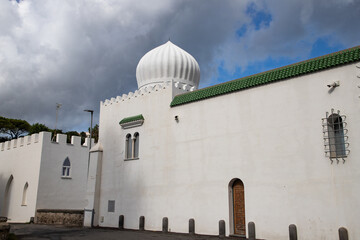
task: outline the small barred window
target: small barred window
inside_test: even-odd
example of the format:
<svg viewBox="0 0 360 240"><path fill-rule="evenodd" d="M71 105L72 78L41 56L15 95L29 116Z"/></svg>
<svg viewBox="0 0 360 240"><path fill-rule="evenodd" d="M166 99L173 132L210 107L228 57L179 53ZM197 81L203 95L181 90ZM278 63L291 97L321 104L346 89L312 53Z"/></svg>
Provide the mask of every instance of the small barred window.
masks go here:
<svg viewBox="0 0 360 240"><path fill-rule="evenodd" d="M326 118L323 118L322 120L324 139L325 152L326 156L330 158L331 162L335 158L339 163L339 159L342 159L345 163L345 159L350 152L347 133L348 133L346 120L346 116L340 114L340 111L334 112L333 108L330 115L327 111Z"/></svg>

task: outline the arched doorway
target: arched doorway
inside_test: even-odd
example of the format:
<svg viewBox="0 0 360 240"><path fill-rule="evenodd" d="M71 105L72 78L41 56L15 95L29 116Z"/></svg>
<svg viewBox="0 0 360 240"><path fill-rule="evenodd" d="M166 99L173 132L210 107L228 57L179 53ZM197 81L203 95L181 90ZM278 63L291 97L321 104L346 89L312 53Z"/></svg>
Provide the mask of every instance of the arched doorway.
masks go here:
<svg viewBox="0 0 360 240"><path fill-rule="evenodd" d="M246 232L245 211L244 184L243 183L240 179L234 179L230 182L229 186L230 194L229 193L230 201L230 215L231 213L230 219L232 220L231 229L232 227L231 232L235 235L237 235L246 236Z"/></svg>

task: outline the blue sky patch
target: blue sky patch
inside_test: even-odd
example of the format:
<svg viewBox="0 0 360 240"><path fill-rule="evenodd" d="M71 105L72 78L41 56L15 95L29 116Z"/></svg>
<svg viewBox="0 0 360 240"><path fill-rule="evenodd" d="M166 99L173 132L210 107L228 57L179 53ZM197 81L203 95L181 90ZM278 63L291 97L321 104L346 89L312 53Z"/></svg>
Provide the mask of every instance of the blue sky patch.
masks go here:
<svg viewBox="0 0 360 240"><path fill-rule="evenodd" d="M335 43L332 42L331 36L325 36L327 37L318 38L314 43L312 46L311 52L309 58L312 58L328 54L338 51L339 51L346 48L345 46L337 42Z"/></svg>
<svg viewBox="0 0 360 240"><path fill-rule="evenodd" d="M241 37L245 35L247 31L247 26L248 25L244 24L236 31L237 36Z"/></svg>
<svg viewBox="0 0 360 240"><path fill-rule="evenodd" d="M246 14L251 17L252 21L252 23L255 27L256 30L259 30L260 28L267 27L269 26L271 21L272 21L272 16L270 13L263 11L258 11L255 3L250 3L252 4L249 4L246 10Z"/></svg>
<svg viewBox="0 0 360 240"><path fill-rule="evenodd" d="M222 63L218 66L218 78L213 80L208 83L207 82L207 86L211 86L212 85L221 83L236 79L245 77L260 73L277 68L281 67L298 62L304 60L302 59L292 59L284 57L282 57L278 59L274 59L270 57L269 56L266 60L253 62L251 63L247 66L246 67L244 71L241 67L236 67L235 71L231 72L227 71L224 67L224 62L220 62Z"/></svg>

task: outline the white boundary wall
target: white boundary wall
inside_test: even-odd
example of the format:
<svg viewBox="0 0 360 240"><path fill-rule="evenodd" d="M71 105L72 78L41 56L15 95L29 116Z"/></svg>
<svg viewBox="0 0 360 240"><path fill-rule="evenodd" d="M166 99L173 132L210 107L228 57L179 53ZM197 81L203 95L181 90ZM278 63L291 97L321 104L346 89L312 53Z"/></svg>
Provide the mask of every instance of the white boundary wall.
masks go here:
<svg viewBox="0 0 360 240"><path fill-rule="evenodd" d="M43 133L28 136L2 143L0 143L0 182L0 206L1 208L0 215L9 217L9 222L30 222L30 217L34 217L35 211L38 187L40 165L43 140ZM8 184L10 176L14 176L8 192L7 202L5 205L5 197L6 185ZM26 205L22 205L22 202L24 187L27 182L28 184Z"/></svg>
<svg viewBox="0 0 360 240"><path fill-rule="evenodd" d="M73 136L71 140L71 144L66 143L66 135L58 134L56 142L51 142L51 133L47 132L42 132L0 144L0 215L8 216L10 222L28 222L30 218L35 216L36 209L60 209L83 210L85 206L85 200L88 154L87 140L82 147L80 137ZM62 178L62 166L66 157L70 158L71 166L71 173L70 178ZM9 193L9 199L8 204L4 204L6 184L12 174L13 179ZM27 198L26 205L22 205L23 192L25 183L28 182Z"/></svg>
<svg viewBox="0 0 360 240"><path fill-rule="evenodd" d="M58 134L56 142L44 141L44 144L42 154L42 161L40 169L39 187L38 194L37 209L60 209L83 210L85 206L85 198L87 174L87 168L89 153L89 149L87 145L87 140L82 147L80 137L73 136L70 143L66 143L66 135ZM71 164L70 177L62 177L62 170L63 162L68 157Z"/></svg>

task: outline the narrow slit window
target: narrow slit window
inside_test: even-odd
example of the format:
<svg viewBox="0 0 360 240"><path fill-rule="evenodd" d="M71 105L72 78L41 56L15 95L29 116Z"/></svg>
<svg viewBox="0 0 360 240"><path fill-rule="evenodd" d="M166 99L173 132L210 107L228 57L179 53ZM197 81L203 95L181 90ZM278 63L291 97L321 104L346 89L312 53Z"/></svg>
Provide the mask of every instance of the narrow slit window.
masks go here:
<svg viewBox="0 0 360 240"><path fill-rule="evenodd" d="M133 150L133 158L138 158L139 156L139 134L137 131L134 135L133 142L134 149Z"/></svg>
<svg viewBox="0 0 360 240"><path fill-rule="evenodd" d="M126 138L125 149L125 159L131 159L132 157L132 143L131 134L127 134Z"/></svg>

